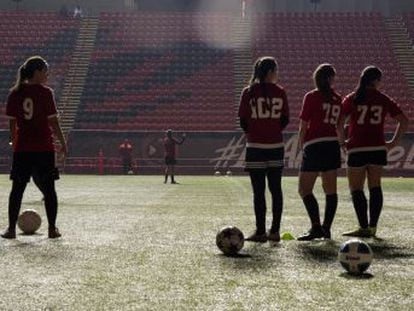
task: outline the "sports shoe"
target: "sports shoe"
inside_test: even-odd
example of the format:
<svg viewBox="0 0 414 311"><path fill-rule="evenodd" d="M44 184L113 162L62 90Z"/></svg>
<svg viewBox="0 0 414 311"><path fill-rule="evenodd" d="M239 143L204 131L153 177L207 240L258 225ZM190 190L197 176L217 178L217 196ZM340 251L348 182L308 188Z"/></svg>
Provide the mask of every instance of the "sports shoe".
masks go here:
<svg viewBox="0 0 414 311"><path fill-rule="evenodd" d="M318 238L322 238L325 237L324 232L321 226L315 226L317 227L312 227L308 232L297 238L298 241L310 241Z"/></svg>
<svg viewBox="0 0 414 311"><path fill-rule="evenodd" d="M373 227L369 226L368 229L370 231L371 237L375 237L376 235L377 228L375 227Z"/></svg>
<svg viewBox="0 0 414 311"><path fill-rule="evenodd" d="M245 237L245 241L255 242L264 243L266 242L268 238L266 234L266 233L261 234L257 234L256 230L254 233L250 235L246 238Z"/></svg>
<svg viewBox="0 0 414 311"><path fill-rule="evenodd" d="M280 236L279 232L276 231L276 232L269 231L267 235L267 240L273 242L280 242L281 239Z"/></svg>
<svg viewBox="0 0 414 311"><path fill-rule="evenodd" d="M322 227L324 234L324 238L327 239L331 239L331 232L329 228L323 227Z"/></svg>
<svg viewBox="0 0 414 311"><path fill-rule="evenodd" d="M59 228L49 228L48 233L48 237L51 239L53 239L61 237L61 235L58 229Z"/></svg>
<svg viewBox="0 0 414 311"><path fill-rule="evenodd" d="M16 237L16 232L9 229L7 229L2 235L1 233L1 237L7 239L15 239Z"/></svg>
<svg viewBox="0 0 414 311"><path fill-rule="evenodd" d="M343 233L342 235L345 236L361 237L365 237L367 238L372 236L372 234L369 228L357 228L359 229Z"/></svg>

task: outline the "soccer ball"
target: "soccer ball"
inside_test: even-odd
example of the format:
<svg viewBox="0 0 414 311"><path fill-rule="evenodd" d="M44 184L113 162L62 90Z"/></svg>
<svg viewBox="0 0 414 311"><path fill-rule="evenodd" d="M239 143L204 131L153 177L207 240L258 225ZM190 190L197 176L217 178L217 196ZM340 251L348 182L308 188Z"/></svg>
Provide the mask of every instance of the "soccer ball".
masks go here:
<svg viewBox="0 0 414 311"><path fill-rule="evenodd" d="M227 176L232 176L232 173L229 169L226 173Z"/></svg>
<svg viewBox="0 0 414 311"><path fill-rule="evenodd" d="M40 216L35 210L31 209L25 209L20 215L18 219L18 226L23 232L23 233L28 235L33 234L40 228L41 224L41 218Z"/></svg>
<svg viewBox="0 0 414 311"><path fill-rule="evenodd" d="M343 268L347 270L351 274L361 274L367 270L371 263L373 257L373 253L371 249L368 244L360 240L356 239L352 239L342 244L339 250L338 258Z"/></svg>
<svg viewBox="0 0 414 311"><path fill-rule="evenodd" d="M216 244L219 249L226 255L234 255L238 253L242 248L244 244L244 236L242 232L236 227L232 226L228 226L223 228L217 233L216 238Z"/></svg>
<svg viewBox="0 0 414 311"><path fill-rule="evenodd" d="M126 173L129 175L133 175L135 173L131 170L130 170Z"/></svg>
<svg viewBox="0 0 414 311"><path fill-rule="evenodd" d="M215 171L214 176L221 176L221 175L220 171Z"/></svg>

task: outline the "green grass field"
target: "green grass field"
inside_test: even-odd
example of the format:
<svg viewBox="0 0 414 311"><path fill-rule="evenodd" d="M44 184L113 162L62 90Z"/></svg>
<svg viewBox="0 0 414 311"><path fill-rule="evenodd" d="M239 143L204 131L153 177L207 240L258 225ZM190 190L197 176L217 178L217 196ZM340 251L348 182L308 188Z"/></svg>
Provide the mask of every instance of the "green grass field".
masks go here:
<svg viewBox="0 0 414 311"><path fill-rule="evenodd" d="M382 239L367 239L374 252L374 260L365 277L352 277L344 273L336 259L339 246L345 239L339 233L356 227L356 221L349 197L345 178L339 181L339 208L333 227L333 241L296 242L286 241L277 246L266 244L258 245L246 242L242 252L245 256L234 258L222 256L215 245L215 236L219 228L225 225L237 225L246 235L254 228L250 183L247 177L216 177L178 176L179 185L163 185L163 176L65 176L57 183L60 206L57 223L64 237L56 241L47 239L46 219L40 193L30 184L25 194L23 208L34 208L39 211L44 222L35 236L20 236L14 241L0 239L0 310L414 310L414 228L413 223L414 179L384 179L385 204L377 235ZM284 181L285 207L282 223L282 231L290 231L297 235L308 229L308 219L297 193L297 178L287 177ZM7 201L11 184L6 175L0 175L0 228L7 226ZM321 202L322 198L318 182L317 195Z"/></svg>

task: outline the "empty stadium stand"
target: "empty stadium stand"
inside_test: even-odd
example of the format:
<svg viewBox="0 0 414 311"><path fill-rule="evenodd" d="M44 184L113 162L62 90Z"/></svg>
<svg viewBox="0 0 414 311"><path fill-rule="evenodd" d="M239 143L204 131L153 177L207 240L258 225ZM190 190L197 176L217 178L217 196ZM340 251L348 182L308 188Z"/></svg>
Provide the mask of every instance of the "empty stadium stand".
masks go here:
<svg viewBox="0 0 414 311"><path fill-rule="evenodd" d="M84 93L74 128L83 129L145 130L161 130L169 128L178 128L182 130L234 130L233 67L233 50L214 46L215 40L222 42L231 42L231 15L216 13L204 14L190 13L117 13L113 14L101 14L95 49L93 53ZM204 37L210 33L214 37L212 42Z"/></svg>
<svg viewBox="0 0 414 311"><path fill-rule="evenodd" d="M280 63L280 82L286 89L291 105L292 121L287 130L296 132L301 101L305 92L313 87L311 77L313 71L318 64L325 62L331 63L337 68L337 90L344 96L355 88L361 71L367 65L377 65L383 70L384 74L383 90L396 99L406 111L412 112L411 106L413 99L408 88L407 82L401 70L388 39L383 17L378 13L316 13L308 14L295 13L281 14L263 14L255 16L254 20L253 49L255 57L263 55L275 55ZM388 131L393 129L392 123L387 126Z"/></svg>
<svg viewBox="0 0 414 311"><path fill-rule="evenodd" d="M51 69L49 84L55 89L56 98L59 99L60 94L65 75L77 37L79 26L79 21L72 18L63 17L55 13L39 13L14 11L10 12L6 11L0 11L0 99L0 128L7 128L6 119L4 118L5 108L4 104L9 89L14 81L17 70L23 61L28 57L34 55L40 55L46 58L50 65Z"/></svg>

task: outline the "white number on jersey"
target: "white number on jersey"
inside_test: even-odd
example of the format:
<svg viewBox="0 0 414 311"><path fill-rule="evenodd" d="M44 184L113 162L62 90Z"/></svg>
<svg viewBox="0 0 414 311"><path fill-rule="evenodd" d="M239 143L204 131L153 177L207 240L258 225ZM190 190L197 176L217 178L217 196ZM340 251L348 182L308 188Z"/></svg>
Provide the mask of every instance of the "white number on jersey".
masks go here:
<svg viewBox="0 0 414 311"><path fill-rule="evenodd" d="M283 105L283 98L266 98L260 97L256 99L258 100L251 99L250 104L252 112L252 119L267 119L269 118L276 119L280 118ZM256 101L256 105L254 104ZM269 109L270 106L270 111Z"/></svg>
<svg viewBox="0 0 414 311"><path fill-rule="evenodd" d="M381 106L373 106L369 107L365 105L358 105L358 112L361 112L359 117L357 121L357 124L361 125L366 123L366 117L369 109L372 115L371 116L368 121L369 121L369 123L374 125L379 124L381 123L382 117L383 107Z"/></svg>
<svg viewBox="0 0 414 311"><path fill-rule="evenodd" d="M24 116L25 120L31 120L33 117L33 110L34 106L33 101L31 98L25 98L23 102L23 104Z"/></svg>
<svg viewBox="0 0 414 311"><path fill-rule="evenodd" d="M339 117L340 111L340 107L337 105L333 105L326 103L324 103L323 106L323 110L325 110L325 114L324 123L336 125Z"/></svg>

